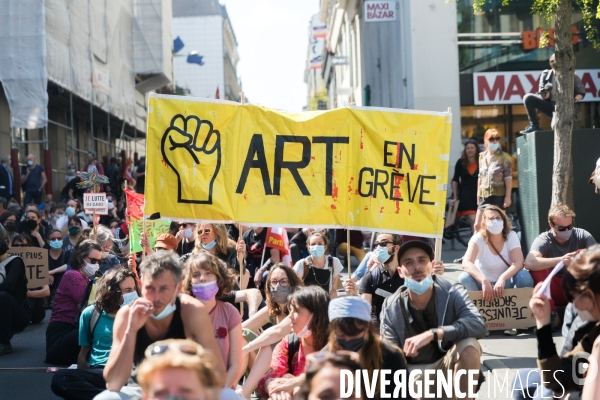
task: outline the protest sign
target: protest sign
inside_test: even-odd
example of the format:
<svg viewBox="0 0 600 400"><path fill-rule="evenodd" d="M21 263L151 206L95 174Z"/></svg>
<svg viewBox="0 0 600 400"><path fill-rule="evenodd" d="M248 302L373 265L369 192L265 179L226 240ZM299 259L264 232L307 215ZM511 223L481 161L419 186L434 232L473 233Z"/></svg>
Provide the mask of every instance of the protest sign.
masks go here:
<svg viewBox="0 0 600 400"><path fill-rule="evenodd" d="M24 262L26 270L26 276L28 281L27 286L28 289L34 289L49 284L49 270L48 251L49 250L37 247L13 247L9 249L8 254L21 257Z"/></svg>
<svg viewBox="0 0 600 400"><path fill-rule="evenodd" d="M83 197L85 214L108 215L108 202L106 197L106 193L84 193Z"/></svg>
<svg viewBox="0 0 600 400"><path fill-rule="evenodd" d="M169 233L170 221L162 220L146 220L146 232L150 243L150 247L154 248L155 243L158 236L163 233ZM130 247L130 252L142 252L143 250L140 244L141 233L143 232L143 221L141 220L131 219L129 227Z"/></svg>
<svg viewBox="0 0 600 400"><path fill-rule="evenodd" d="M385 231L442 238L451 130L451 117L449 113L357 107L301 113L287 113L256 106L213 100L151 94L149 104L147 141L146 216L160 211L162 218L187 221L236 222L266 226L300 227L307 226Z"/></svg>
<svg viewBox="0 0 600 400"><path fill-rule="evenodd" d="M482 316L488 330L525 329L532 327L536 325L536 321L529 307L529 302L533 294L533 288L522 288L518 289L505 289L502 297L498 298L494 298L491 302L487 302L483 299L481 291L473 292L467 292Z"/></svg>

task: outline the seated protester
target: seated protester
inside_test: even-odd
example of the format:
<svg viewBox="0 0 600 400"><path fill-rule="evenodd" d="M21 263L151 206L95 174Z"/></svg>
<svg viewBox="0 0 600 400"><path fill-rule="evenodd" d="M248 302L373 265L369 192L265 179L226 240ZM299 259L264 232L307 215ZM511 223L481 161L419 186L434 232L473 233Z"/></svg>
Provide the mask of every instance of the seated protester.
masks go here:
<svg viewBox="0 0 600 400"><path fill-rule="evenodd" d="M53 376L51 387L54 394L67 400L92 399L107 388L103 376L103 370L111 350L114 320L117 312L124 305L129 305L139 297L140 290L135 273L126 267L110 269L98 283L98 289L94 303L85 308L81 314L79 326L79 344L81 348L77 361L77 369L61 369Z"/></svg>
<svg viewBox="0 0 600 400"><path fill-rule="evenodd" d="M117 312L113 330L113 345L103 375L106 381L108 390L98 395L96 399L118 399L139 396L141 391L140 387L134 384L126 385L132 374L132 369L144 361L146 348L158 340L187 338L198 343L214 356L214 370L220 376L224 376L226 372L207 309L200 301L186 294L181 294L183 266L177 255L167 252L157 252L145 258L138 268L140 274L142 296L130 305L125 305Z"/></svg>
<svg viewBox="0 0 600 400"><path fill-rule="evenodd" d="M315 230L312 228L304 228L295 234L290 241L290 251L293 264L297 263L301 259L309 256L309 253L306 248L306 244L308 237Z"/></svg>
<svg viewBox="0 0 600 400"><path fill-rule="evenodd" d="M328 294L321 288L313 285L308 287L302 287L292 294L289 300L289 305L292 333L283 338L274 349L270 367L266 374L259 380L258 389L262 398L267 399L271 397L276 398L292 394L296 388L300 386L304 380L305 358L308 354L318 352L326 345L329 335L329 323L327 313L329 298Z"/></svg>
<svg viewBox="0 0 600 400"><path fill-rule="evenodd" d="M101 246L90 240L84 240L75 250L69 261L67 270L64 275L56 292L50 321L46 331L46 363L65 365L75 364L80 350L78 342L78 332L80 312L86 307L95 275L99 268L98 262L101 256Z"/></svg>
<svg viewBox="0 0 600 400"><path fill-rule="evenodd" d="M11 339L14 334L22 331L29 325L31 318L31 312L27 298L27 282L25 265L23 261L20 257L12 256L8 255L9 246L8 239L8 233L2 225L0 225L0 322L0 356L12 352Z"/></svg>
<svg viewBox="0 0 600 400"><path fill-rule="evenodd" d="M523 269L523 256L518 236L512 229L511 223L502 209L496 206L490 205L484 210L480 230L470 239L468 248L462 262L464 271L459 275L458 280L469 291L482 291L483 298L490 303L495 298L501 298L505 288L533 288L533 280L529 272ZM504 330L506 335L517 335L517 329Z"/></svg>
<svg viewBox="0 0 600 400"><path fill-rule="evenodd" d="M402 243L402 236L395 234L383 233L378 235L373 245L377 265L372 267L364 276L357 291L355 283L351 280L346 280L346 292L351 295L355 296L359 294L364 299L372 305L372 323L379 330L381 310L385 299L395 293L400 287L404 285L404 279L399 268L398 257L397 255ZM444 271L444 264L440 261L436 261L433 267L433 273L442 275Z"/></svg>
<svg viewBox="0 0 600 400"><path fill-rule="evenodd" d="M27 234L23 233L14 237L12 241L11 247L35 247L32 242L32 238Z"/></svg>
<svg viewBox="0 0 600 400"><path fill-rule="evenodd" d="M549 211L548 218L550 230L542 233L535 239L525 260L525 267L529 270L535 284L543 282L557 264L561 261L568 268L578 250L585 249L597 243L591 234L584 229L573 227L575 213L567 206L563 204L554 205ZM560 327L560 318L557 311L557 306L566 306L568 302L562 287L562 277L564 273L564 269L553 277L550 285L553 328L556 332Z"/></svg>
<svg viewBox="0 0 600 400"><path fill-rule="evenodd" d="M196 237L195 233L196 223L181 222L179 225L179 230L175 236L178 242L177 253L181 256L192 252L195 246Z"/></svg>
<svg viewBox="0 0 600 400"><path fill-rule="evenodd" d="M225 387L235 388L242 374L242 330L241 326L242 320L238 310L233 305L217 300L232 290L234 279L229 273L224 263L215 256L203 251L203 253L191 255L186 262L187 269L182 291L187 294L193 296L202 302L209 312L209 316L214 330L214 335L217 340L221 356L226 368Z"/></svg>
<svg viewBox="0 0 600 400"><path fill-rule="evenodd" d="M242 237L246 247L246 268L249 270L250 278L248 285L249 288L256 288L260 289L261 283L266 276L267 269L267 265L273 265L281 261L281 255L279 250L267 246L265 250L266 237L268 229L263 227L252 227L244 232ZM263 248L264 250L264 256L265 260L263 262Z"/></svg>
<svg viewBox="0 0 600 400"><path fill-rule="evenodd" d="M22 232L28 234L32 239L32 243L34 247L42 247L46 244L43 238L46 236L46 229L41 224L41 218L39 212L35 209L31 209L26 212L25 219L24 228Z"/></svg>
<svg viewBox="0 0 600 400"><path fill-rule="evenodd" d="M252 393L256 388L260 379L266 372L270 365L275 344L282 340L290 332L291 322L289 317L288 300L291 294L303 285L296 273L289 267L282 263L277 263L271 269L266 279L265 292L267 306L259 311L242 324L244 338L243 347L244 355L243 366L247 366L250 371L242 387L237 392L243 399L250 399ZM270 328L258 336L260 328L269 323L278 329Z"/></svg>
<svg viewBox="0 0 600 400"><path fill-rule="evenodd" d="M64 245L62 232L56 229L48 231L46 239L49 250L49 255L48 259L49 263L49 271L50 295L49 306L52 307L54 296L66 269L66 264L68 260L67 252L63 251L63 245Z"/></svg>
<svg viewBox="0 0 600 400"><path fill-rule="evenodd" d="M303 282L305 286L317 285L329 293L330 298L337 298L337 289L343 267L339 259L335 257L326 254L329 244L329 238L324 234L320 232L314 232L308 237L306 246L310 253L308 257L297 262L293 268Z"/></svg>
<svg viewBox="0 0 600 400"><path fill-rule="evenodd" d="M110 230L106 226L102 225L98 225L95 230L96 236L94 236L94 230L90 234L90 239L95 240L102 248L102 253L100 263L100 272L103 274L110 269L120 266L121 262L114 253L113 249L114 243L114 238Z"/></svg>
<svg viewBox="0 0 600 400"><path fill-rule="evenodd" d="M398 250L398 257L406 284L398 291L384 301L381 317L381 337L402 348L407 358L409 371L431 369L446 371L451 370L455 371L473 369L480 369L481 348L477 339L485 336L486 330L484 321L462 285L450 281L438 275L432 275L432 258L433 250L430 245L422 241L407 241ZM460 378L460 391L466 393L468 388L467 376L463 374ZM437 388L423 388L423 392L437 393ZM479 372L479 381L483 382L484 374Z"/></svg>
<svg viewBox="0 0 600 400"><path fill-rule="evenodd" d="M211 354L199 345L191 340L184 340L170 339L151 344L145 351L146 358L138 369L138 379L141 387L143 399L151 400L168 399L222 399L227 398L224 394L225 390L221 390L223 383L214 367L214 361Z"/></svg>
<svg viewBox="0 0 600 400"><path fill-rule="evenodd" d="M64 239L63 240L63 251L68 252L72 251L78 243L81 233L83 229L83 222L79 217L75 216L70 216L62 231ZM69 212L69 206L66 211Z"/></svg>
<svg viewBox="0 0 600 400"><path fill-rule="evenodd" d="M530 307L536 319L538 348L538 367L541 372L541 378L538 382L543 382L544 387L541 394L551 397L553 392L559 394L571 392L571 398L580 398L583 382L575 382L574 377L578 372L573 369L582 367L574 361L578 359L584 363L597 345L597 340L600 336L600 316L600 246L594 245L576 256L565 269L562 282L565 295L578 312L580 318L585 321L589 321L591 327L568 352L558 355L553 339L552 330L550 300L543 293L537 294L543 283L537 284L530 302ZM532 387L528 390L530 394L535 391ZM529 386L532 386L533 379L529 379ZM581 360L583 352L587 355ZM539 387L537 397L541 396ZM589 386L596 386L593 382ZM564 342L569 342L567 337ZM517 375L523 375L521 371Z"/></svg>
<svg viewBox="0 0 600 400"><path fill-rule="evenodd" d="M401 349L380 338L378 330L371 321L371 304L362 298L355 296L347 296L331 300L329 304L329 327L331 332L328 344L323 351L332 352L343 350L358 353L360 361L364 369L368 370L369 375L372 379L375 373L383 369L391 372L391 384L387 386L386 393L391 395L396 387L393 382L395 371L407 371L407 362ZM382 398L380 378L376 375L374 396L369 394L368 398ZM406 372L406 376L410 375Z"/></svg>
<svg viewBox="0 0 600 400"><path fill-rule="evenodd" d="M7 232L8 236L9 243L11 243L15 236L19 234L17 231L17 214L13 212L9 211L4 211L0 216L0 225L3 225Z"/></svg>
<svg viewBox="0 0 600 400"><path fill-rule="evenodd" d="M333 399L341 399L341 371L353 371L362 370L363 368L356 353L317 353L307 356L306 361L306 367L305 380L302 384L298 393L294 398L298 400ZM361 390L360 395L354 392L347 398L351 400L358 400L367 398L364 385L361 380Z"/></svg>

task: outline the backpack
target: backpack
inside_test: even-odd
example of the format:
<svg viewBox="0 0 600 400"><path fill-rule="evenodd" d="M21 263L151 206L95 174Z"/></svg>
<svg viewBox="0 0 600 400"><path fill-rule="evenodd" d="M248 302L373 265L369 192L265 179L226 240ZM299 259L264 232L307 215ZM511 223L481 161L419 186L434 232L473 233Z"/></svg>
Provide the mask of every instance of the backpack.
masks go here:
<svg viewBox="0 0 600 400"><path fill-rule="evenodd" d="M96 326L101 315L102 311L100 307L95 303L92 305L94 306L91 314L88 328L89 328L88 332L89 334L90 342L92 345L93 337L93 333ZM92 346L90 346L90 350L87 354L86 356L86 360L89 364L89 360L91 356L91 350Z"/></svg>
<svg viewBox="0 0 600 400"><path fill-rule="evenodd" d="M0 283L2 283L6 278L6 265L7 265L15 258L17 258L17 256L11 256L7 258L7 259L0 263Z"/></svg>
<svg viewBox="0 0 600 400"><path fill-rule="evenodd" d="M294 333L291 333L288 337L288 365L289 373L293 375L292 363L294 355L299 351L300 344L300 340L298 336Z"/></svg>

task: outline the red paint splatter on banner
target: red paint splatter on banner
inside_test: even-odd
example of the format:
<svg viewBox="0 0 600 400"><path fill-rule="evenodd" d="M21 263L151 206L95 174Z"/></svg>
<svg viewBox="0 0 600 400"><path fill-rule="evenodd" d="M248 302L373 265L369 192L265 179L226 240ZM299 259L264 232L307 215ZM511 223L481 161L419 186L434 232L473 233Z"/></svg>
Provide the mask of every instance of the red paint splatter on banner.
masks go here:
<svg viewBox="0 0 600 400"><path fill-rule="evenodd" d="M368 206L365 206L364 209L366 211L370 210L369 209Z"/></svg>
<svg viewBox="0 0 600 400"><path fill-rule="evenodd" d="M334 202L337 202L338 192L339 188L337 186L336 182L334 178L335 174L335 170L332 169L332 197Z"/></svg>
<svg viewBox="0 0 600 400"><path fill-rule="evenodd" d="M350 181L348 187L348 193L352 193L352 181L355 179L352 177L351 176Z"/></svg>
<svg viewBox="0 0 600 400"><path fill-rule="evenodd" d="M360 133L360 149L362 150L364 148L363 139L363 131L361 128Z"/></svg>
<svg viewBox="0 0 600 400"><path fill-rule="evenodd" d="M163 159L161 159L161 161L165 167L169 168L169 166L165 160Z"/></svg>
<svg viewBox="0 0 600 400"><path fill-rule="evenodd" d="M247 200L247 194L243 194L245 195L243 196L244 200Z"/></svg>
<svg viewBox="0 0 600 400"><path fill-rule="evenodd" d="M395 214L399 214L400 208L400 203L399 201L395 201L396 205L396 207Z"/></svg>
<svg viewBox="0 0 600 400"><path fill-rule="evenodd" d="M315 156L311 156L311 158L314 162L316 160Z"/></svg>
<svg viewBox="0 0 600 400"><path fill-rule="evenodd" d="M381 207L380 211L378 212L383 213L384 209L384 207Z"/></svg>
<svg viewBox="0 0 600 400"><path fill-rule="evenodd" d="M418 170L418 164L414 164L414 166L413 170Z"/></svg>
<svg viewBox="0 0 600 400"><path fill-rule="evenodd" d="M333 203L331 206L332 209L337 209L337 208Z"/></svg>
<svg viewBox="0 0 600 400"><path fill-rule="evenodd" d="M404 181L404 176L396 175L394 175L394 185L399 187L402 181L403 179ZM402 197L401 193L399 189L394 189L393 197L397 198L401 198Z"/></svg>
<svg viewBox="0 0 600 400"><path fill-rule="evenodd" d="M411 209L408 210L408 215L411 216Z"/></svg>

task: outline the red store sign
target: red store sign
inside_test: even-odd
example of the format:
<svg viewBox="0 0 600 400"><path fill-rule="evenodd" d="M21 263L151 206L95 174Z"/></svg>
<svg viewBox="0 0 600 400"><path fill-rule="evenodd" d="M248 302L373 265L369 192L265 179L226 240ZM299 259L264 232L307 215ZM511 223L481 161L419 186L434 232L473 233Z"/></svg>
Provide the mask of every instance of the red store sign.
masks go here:
<svg viewBox="0 0 600 400"><path fill-rule="evenodd" d="M516 72L495 72L473 73L474 105L491 105L514 104L522 104L523 97L528 93L537 93L539 89L539 80L541 75L541 71L520 71ZM600 69L576 70L576 74L580 77L586 93L583 102L591 102L600 101Z"/></svg>

